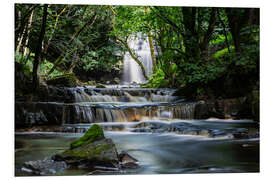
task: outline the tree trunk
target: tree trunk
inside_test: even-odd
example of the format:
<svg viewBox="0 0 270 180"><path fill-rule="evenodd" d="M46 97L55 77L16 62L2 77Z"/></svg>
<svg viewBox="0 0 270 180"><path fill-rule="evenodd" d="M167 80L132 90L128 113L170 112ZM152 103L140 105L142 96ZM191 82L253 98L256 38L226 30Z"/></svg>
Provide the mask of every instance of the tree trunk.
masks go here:
<svg viewBox="0 0 270 180"><path fill-rule="evenodd" d="M198 40L199 40L198 35L195 29L196 13L196 9L198 8L183 7L182 9L183 19L183 23L185 28L185 33L183 36L184 43L185 49L185 57L186 61L193 61L200 58L200 48Z"/></svg>
<svg viewBox="0 0 270 180"><path fill-rule="evenodd" d="M23 31L20 36L18 40L18 43L16 49L16 54L20 51L22 43L25 33L27 27L26 26L23 30Z"/></svg>
<svg viewBox="0 0 270 180"><path fill-rule="evenodd" d="M240 9L234 8L227 8L226 10L227 18L228 16L229 25L232 36L234 42L235 50L236 53L240 53L240 23Z"/></svg>
<svg viewBox="0 0 270 180"><path fill-rule="evenodd" d="M148 37L149 44L151 56L153 68L153 72L155 72L156 68L156 60L154 46L153 40L151 32L149 32L147 33ZM148 8L146 7L145 7L145 13L147 16L148 12Z"/></svg>
<svg viewBox="0 0 270 180"><path fill-rule="evenodd" d="M127 49L130 55L137 63L140 67L142 71L143 75L145 78L146 79L148 79L148 77L145 70L144 66L140 60L138 58L132 51L128 45L128 43L122 39L118 37L115 38L120 41Z"/></svg>
<svg viewBox="0 0 270 180"><path fill-rule="evenodd" d="M33 10L29 19L29 22L27 27L27 31L26 38L23 51L23 55L26 56L27 52L27 47L29 39L30 27L31 29L32 21L34 12Z"/></svg>
<svg viewBox="0 0 270 180"><path fill-rule="evenodd" d="M217 9L218 8L212 8L212 10L209 22L208 28L204 36L201 48L203 54L205 55L209 54L206 52L208 49L208 47L211 35L212 35L216 21Z"/></svg>
<svg viewBox="0 0 270 180"><path fill-rule="evenodd" d="M153 68L153 72L157 71L156 70L156 60L154 47L153 38L152 40L151 32L148 33L148 38L150 49L152 61Z"/></svg>
<svg viewBox="0 0 270 180"><path fill-rule="evenodd" d="M19 38L23 32L24 29L27 22L27 18L32 12L35 8L39 6L40 5L33 5L29 8L28 8L27 12L23 14L25 15L21 16L21 12L20 11L18 12L19 20L20 20L18 25L15 30L15 37L16 41L15 44L17 45L19 41Z"/></svg>
<svg viewBox="0 0 270 180"><path fill-rule="evenodd" d="M35 92L38 86L37 69L38 71L39 60L42 49L42 43L44 38L46 26L47 16L47 12L48 4L45 4L43 7L43 15L41 28L39 37L37 45L35 52L35 55L33 69L33 80L32 78L33 91Z"/></svg>

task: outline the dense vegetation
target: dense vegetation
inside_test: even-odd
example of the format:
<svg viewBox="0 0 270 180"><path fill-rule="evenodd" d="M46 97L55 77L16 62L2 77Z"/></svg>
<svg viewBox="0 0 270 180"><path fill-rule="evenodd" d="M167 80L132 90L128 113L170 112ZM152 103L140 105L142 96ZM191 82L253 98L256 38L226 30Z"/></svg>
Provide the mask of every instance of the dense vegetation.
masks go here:
<svg viewBox="0 0 270 180"><path fill-rule="evenodd" d="M145 34L149 41L154 71L152 77L147 77L149 81L143 87L161 87L180 88L181 92L199 96L209 95L229 97L241 95L253 89L258 89L259 81L259 9L251 8L225 8L175 7L129 6L57 5L15 4L15 60L22 67L24 74L32 84L34 91L38 86L41 79L49 80L64 74L73 74L81 81L97 80L103 74L112 74L119 77L122 69L122 61L124 53L128 51L145 72L144 68L135 52L128 46L127 39L135 36L139 33Z"/></svg>

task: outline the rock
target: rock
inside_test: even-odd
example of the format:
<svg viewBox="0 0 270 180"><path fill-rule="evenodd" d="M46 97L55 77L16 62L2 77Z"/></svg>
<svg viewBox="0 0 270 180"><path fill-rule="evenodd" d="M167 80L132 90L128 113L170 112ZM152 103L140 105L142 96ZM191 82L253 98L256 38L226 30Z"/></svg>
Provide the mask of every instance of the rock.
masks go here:
<svg viewBox="0 0 270 180"><path fill-rule="evenodd" d="M207 102L202 101L196 104L195 109L195 119L206 119L212 117L218 118L221 119L237 119L238 117L239 112L242 110L245 105L245 97L238 97L240 98L222 99L211 100L205 101ZM245 117L241 117L243 118L247 118L248 116L246 115Z"/></svg>
<svg viewBox="0 0 270 180"><path fill-rule="evenodd" d="M43 159L45 160L41 160L25 162L21 170L25 172L30 173L36 175L51 175L56 173L57 172L65 169L69 167L68 166L64 161L55 161L51 159Z"/></svg>
<svg viewBox="0 0 270 180"><path fill-rule="evenodd" d="M138 161L138 160L133 157L126 152L124 151L122 151L119 155L118 157L120 162L121 168L125 168L134 169L140 168L139 167L138 163L137 165Z"/></svg>
<svg viewBox="0 0 270 180"><path fill-rule="evenodd" d="M120 79L117 77L116 76L113 80L114 85L115 84L119 84L120 83Z"/></svg>
<svg viewBox="0 0 270 180"><path fill-rule="evenodd" d="M92 86L95 86L96 84L97 83L93 80L94 81L89 81L85 84Z"/></svg>
<svg viewBox="0 0 270 180"><path fill-rule="evenodd" d="M117 151L115 147L115 145L111 139L102 139L83 146L78 147L74 149L71 149L67 150L61 154L58 158L65 161L68 164L79 166L85 165L89 167L97 165L113 167L117 167L118 163Z"/></svg>
<svg viewBox="0 0 270 180"><path fill-rule="evenodd" d="M118 159L118 154L115 145L111 139L105 138L101 126L94 124L94 125L90 127L83 137L71 143L70 149L67 150L62 153L55 156L54 159L61 160L65 161L68 164L74 165L78 167L79 166L84 166L89 167L98 165L103 166L114 167L118 167L119 162Z"/></svg>
<svg viewBox="0 0 270 180"><path fill-rule="evenodd" d="M100 83L97 83L96 86L96 88L106 88L106 86Z"/></svg>
<svg viewBox="0 0 270 180"><path fill-rule="evenodd" d="M242 130L242 128L233 133L233 137L236 139L246 139L250 138L249 135L249 133L247 129L243 128Z"/></svg>

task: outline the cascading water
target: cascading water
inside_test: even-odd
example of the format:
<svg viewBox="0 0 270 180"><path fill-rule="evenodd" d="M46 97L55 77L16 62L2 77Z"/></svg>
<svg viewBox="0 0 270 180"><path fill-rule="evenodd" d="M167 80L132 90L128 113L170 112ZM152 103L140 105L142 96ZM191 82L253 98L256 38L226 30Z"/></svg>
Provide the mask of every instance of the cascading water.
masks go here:
<svg viewBox="0 0 270 180"><path fill-rule="evenodd" d="M79 123L114 122L128 122L137 120L141 120L145 118L152 119L156 117L161 118L159 117L174 119L172 118L190 119L194 119L194 115L195 103L187 103L183 104L174 102L177 98L174 96L172 96L174 90L168 90L148 89L136 88L117 89L113 88L95 89L85 89L78 89L71 91L74 93L75 101L76 122ZM64 123L70 123L69 121Z"/></svg>
<svg viewBox="0 0 270 180"><path fill-rule="evenodd" d="M151 55L148 39L148 38L140 34L139 34L134 38L130 38L128 41L129 46L135 53L139 58L144 66L147 76L150 76L152 73L152 68L153 70ZM145 78L142 73L142 71L140 67L135 60L131 57L129 53L126 53L123 60L123 74L122 81L124 84L137 83L144 83L146 82Z"/></svg>

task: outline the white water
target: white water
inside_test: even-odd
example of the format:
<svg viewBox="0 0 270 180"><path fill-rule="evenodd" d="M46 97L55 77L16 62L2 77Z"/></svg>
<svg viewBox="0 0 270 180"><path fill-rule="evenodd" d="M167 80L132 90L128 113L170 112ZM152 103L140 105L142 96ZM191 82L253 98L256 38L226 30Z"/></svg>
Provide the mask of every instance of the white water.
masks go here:
<svg viewBox="0 0 270 180"><path fill-rule="evenodd" d="M193 103L183 105L171 106L165 103L173 102L175 99L175 97L169 94L173 92L159 92L159 91L155 93L145 90L145 92L134 96L129 93L129 89L109 91L108 89L103 89L102 91L96 92L92 89L89 90L91 95L88 94L82 90L77 89L76 91L73 91L75 98L76 103L75 107L75 111L77 115L75 122L78 123L118 122L127 122L136 120L140 120L145 117L149 119L156 117L173 119L174 118L189 119L193 119L194 117L195 104ZM98 106L100 108L93 108ZM68 121L63 123L69 123Z"/></svg>
<svg viewBox="0 0 270 180"><path fill-rule="evenodd" d="M149 44L147 37L144 39L143 35L138 34L136 38L130 38L128 41L129 46L135 53L139 58L143 64L147 75L149 77L152 73L152 67L153 69L151 55ZM140 67L135 60L131 57L129 53L127 52L124 57L123 64L124 62L123 69L123 74L122 81L124 84L137 83L145 83L146 81L142 73L142 71Z"/></svg>

